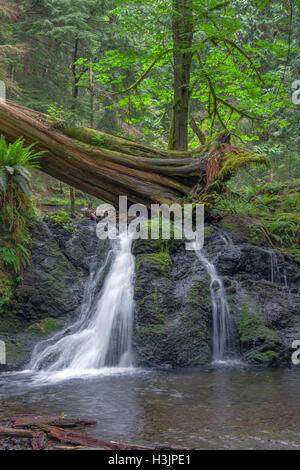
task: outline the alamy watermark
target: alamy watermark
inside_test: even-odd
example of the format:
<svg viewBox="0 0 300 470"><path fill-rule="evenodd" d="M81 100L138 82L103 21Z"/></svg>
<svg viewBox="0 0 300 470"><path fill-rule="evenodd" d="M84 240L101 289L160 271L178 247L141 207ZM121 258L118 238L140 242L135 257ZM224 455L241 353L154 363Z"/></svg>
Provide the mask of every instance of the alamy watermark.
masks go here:
<svg viewBox="0 0 300 470"><path fill-rule="evenodd" d="M0 340L0 364L6 364L6 346L4 341Z"/></svg>
<svg viewBox="0 0 300 470"><path fill-rule="evenodd" d="M100 218L100 222L98 222L96 231L99 239L116 239L119 233L129 233L132 239L155 240L162 239L167 240L171 239L180 240L185 240L185 244L186 250L199 250L203 248L204 240L204 205L180 204L174 202L170 207L166 204L151 204L150 210L144 204L133 204L128 209L126 196L120 196L119 200L118 223L117 220L117 213L115 207L110 204L101 204L96 211L96 216Z"/></svg>
<svg viewBox="0 0 300 470"><path fill-rule="evenodd" d="M292 94L292 103L296 105L300 105L300 80L294 80L292 83L291 88L292 86L292 90L294 90Z"/></svg>
<svg viewBox="0 0 300 470"><path fill-rule="evenodd" d="M292 344L292 349L296 349L295 350L292 355L291 360L294 366L295 365L299 365L300 363L300 340L294 340Z"/></svg>
<svg viewBox="0 0 300 470"><path fill-rule="evenodd" d="M0 82L0 103L5 103L6 99L6 88L5 84L1 79Z"/></svg>

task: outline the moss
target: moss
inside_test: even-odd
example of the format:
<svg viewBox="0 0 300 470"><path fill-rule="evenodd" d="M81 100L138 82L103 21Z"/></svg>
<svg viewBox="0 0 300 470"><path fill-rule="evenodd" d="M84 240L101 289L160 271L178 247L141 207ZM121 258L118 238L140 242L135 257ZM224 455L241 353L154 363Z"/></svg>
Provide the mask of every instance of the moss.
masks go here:
<svg viewBox="0 0 300 470"><path fill-rule="evenodd" d="M22 323L21 319L12 312L11 311L7 311L3 313L0 313L0 335L4 335L8 333L15 333L21 330L22 328Z"/></svg>
<svg viewBox="0 0 300 470"><path fill-rule="evenodd" d="M139 269L139 267L141 263L144 258L145 255L141 254L140 254L136 256L135 259L135 271L137 272Z"/></svg>
<svg viewBox="0 0 300 470"><path fill-rule="evenodd" d="M202 281L194 281L192 288L188 291L187 295L187 299L185 309L185 314L184 323L186 327L192 328L192 334L200 339L207 339L209 335L208 325L211 314L211 306L209 286L209 278L208 276Z"/></svg>
<svg viewBox="0 0 300 470"><path fill-rule="evenodd" d="M74 126L70 125L63 128L64 134L75 139L91 146L98 146L98 145L102 146L105 142L105 134L90 128Z"/></svg>
<svg viewBox="0 0 300 470"><path fill-rule="evenodd" d="M270 344L275 345L282 342L281 341L277 333L264 325L264 322L262 316L259 312L250 310L247 306L244 306L241 311L241 314L239 326L239 331L241 343L251 343L255 344L261 341L266 341Z"/></svg>
<svg viewBox="0 0 300 470"><path fill-rule="evenodd" d="M246 226L247 230L247 238L252 242L256 244L262 245L267 244L269 242L263 227L261 224L249 224Z"/></svg>
<svg viewBox="0 0 300 470"><path fill-rule="evenodd" d="M225 159L219 172L217 179L220 181L227 181L231 178L236 175L239 169L243 167L246 167L250 164L263 165L269 168L270 164L267 157L263 155L257 154L248 150L240 149L239 153L225 153Z"/></svg>
<svg viewBox="0 0 300 470"><path fill-rule="evenodd" d="M6 357L7 363L14 363L18 361L20 357L24 352L24 346L23 346L17 342L12 340L7 340L5 341L6 349Z"/></svg>
<svg viewBox="0 0 300 470"><path fill-rule="evenodd" d="M170 273L172 265L172 261L169 254L165 252L158 252L160 253L148 254L141 254L136 256L135 263L135 267L136 273L139 269L139 267L142 261L146 261L148 260L156 262L154 263L159 263L161 270L162 274L166 275Z"/></svg>
<svg viewBox="0 0 300 470"><path fill-rule="evenodd" d="M243 306L240 316L239 329L238 327L243 353L242 358L248 362L259 363L265 363L274 361L278 356L279 353L275 351L282 346L282 341L276 332L265 325L263 317L261 313L255 310L251 310L248 306Z"/></svg>
<svg viewBox="0 0 300 470"><path fill-rule="evenodd" d="M172 261L169 254L165 252L158 252L160 253L156 253L148 255L149 258L155 261L163 264L169 267L170 266L172 266Z"/></svg>
<svg viewBox="0 0 300 470"><path fill-rule="evenodd" d="M44 218L45 221L51 223L49 224L55 227L58 226L63 227L66 231L70 232L74 232L76 230L75 229L72 225L72 218L70 214L64 211L59 211L61 212L54 212L46 215Z"/></svg>
<svg viewBox="0 0 300 470"><path fill-rule="evenodd" d="M11 303L12 298L13 294L14 280L13 282L12 274L6 270L0 265L0 315L5 313L5 312Z"/></svg>
<svg viewBox="0 0 300 470"><path fill-rule="evenodd" d="M208 227L204 229L204 238L205 242L208 242L211 237L213 233L213 229L214 230L212 227Z"/></svg>
<svg viewBox="0 0 300 470"><path fill-rule="evenodd" d="M26 331L34 335L40 336L49 334L53 332L59 328L59 326L56 320L52 318L46 318L41 321L41 322L33 324L32 325L28 327Z"/></svg>
<svg viewBox="0 0 300 470"><path fill-rule="evenodd" d="M140 340L144 339L143 338L143 337L147 337L150 335L159 335L163 334L166 330L166 326L164 323L158 324L147 325L141 325L139 328L139 332L138 330Z"/></svg>

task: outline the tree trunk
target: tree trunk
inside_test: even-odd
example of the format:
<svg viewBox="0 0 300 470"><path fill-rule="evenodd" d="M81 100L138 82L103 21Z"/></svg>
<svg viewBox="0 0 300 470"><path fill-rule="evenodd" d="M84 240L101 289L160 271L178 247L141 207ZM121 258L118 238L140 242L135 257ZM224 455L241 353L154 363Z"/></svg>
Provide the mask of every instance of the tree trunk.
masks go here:
<svg viewBox="0 0 300 470"><path fill-rule="evenodd" d="M93 128L95 127L94 124L95 103L95 89L93 75L93 70L94 69L90 68L90 110L90 127Z"/></svg>
<svg viewBox="0 0 300 470"><path fill-rule="evenodd" d="M75 217L76 212L75 201L75 189L72 187L70 187L70 213L71 217Z"/></svg>
<svg viewBox="0 0 300 470"><path fill-rule="evenodd" d="M242 166L252 163L266 163L266 158L227 143L214 143L211 152L204 148L200 148L192 152L160 150L126 139L84 127L77 127L60 121L53 124L51 117L16 104L0 103L0 132L10 143L22 136L27 144L36 143L35 150L44 150L45 154L40 159L40 169L59 180L118 207L120 195L127 196L129 203L143 203L149 208L153 202L171 204L190 197L194 194L198 195L217 179L221 185L233 175ZM219 179L219 172L227 158L232 158L234 154L234 161L232 167L226 165L221 179Z"/></svg>
<svg viewBox="0 0 300 470"><path fill-rule="evenodd" d="M193 38L193 23L192 0L173 0L173 16L172 21L173 39L174 81L174 97L172 111L169 142L169 149L186 151L188 147L188 124L190 93L190 75L192 60L192 54L191 49Z"/></svg>
<svg viewBox="0 0 300 470"><path fill-rule="evenodd" d="M73 55L72 64L73 84L73 97L75 100L78 96L79 89L77 85L77 84L79 80L77 76L76 70L76 66L75 64L78 58L78 51L79 43L79 39L76 39L75 41ZM75 101L74 104L72 106L73 109L75 109Z"/></svg>

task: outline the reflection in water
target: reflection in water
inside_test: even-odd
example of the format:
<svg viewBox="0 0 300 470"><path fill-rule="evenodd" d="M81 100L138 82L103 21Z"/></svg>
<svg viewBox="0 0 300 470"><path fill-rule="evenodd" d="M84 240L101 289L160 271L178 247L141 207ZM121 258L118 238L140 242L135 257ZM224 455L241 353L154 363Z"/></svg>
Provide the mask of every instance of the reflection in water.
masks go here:
<svg viewBox="0 0 300 470"><path fill-rule="evenodd" d="M32 374L24 373L0 375L0 409L1 421L16 413L38 413L59 415L63 412L70 415L84 414L98 420L98 424L89 430L90 435L100 438L148 444L172 444L206 449L223 448L299 448L300 430L300 369L286 370L259 370L249 369L210 369L198 371L162 372L135 370L111 374L107 368L107 374L85 377L49 384L37 382L40 373Z"/></svg>

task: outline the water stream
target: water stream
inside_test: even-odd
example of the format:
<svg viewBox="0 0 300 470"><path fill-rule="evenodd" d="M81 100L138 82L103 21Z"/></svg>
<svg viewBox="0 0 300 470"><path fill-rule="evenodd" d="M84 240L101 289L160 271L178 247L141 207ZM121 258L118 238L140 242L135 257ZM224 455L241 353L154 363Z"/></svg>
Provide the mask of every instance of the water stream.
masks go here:
<svg viewBox="0 0 300 470"><path fill-rule="evenodd" d="M145 370L133 367L132 349L134 260L131 250L131 238L122 233L112 246L101 266L95 262L86 287L79 317L75 322L45 341L40 342L35 348L27 371L0 373L0 425L14 414L29 413L59 416L62 412L71 415L84 414L97 420L98 424L87 431L90 435L99 439L124 441L149 445L171 444L207 449L299 449L300 409L300 369L258 369L247 367L237 360L234 368L209 366L200 368L166 371ZM214 265L203 250L195 253L209 276L213 326L213 361L222 364L231 364L235 358L233 340L233 324L223 282ZM270 254L271 280L275 281L278 266ZM231 240L222 235L221 239L224 245L232 244Z"/></svg>
<svg viewBox="0 0 300 470"><path fill-rule="evenodd" d="M31 370L41 370L49 372L58 371L63 371L63 375L70 376L82 371L90 371L106 367L132 367L132 354L131 349L133 314L133 292L134 258L131 252L131 238L125 234L121 234L116 241L112 249L108 254L104 264L93 271L87 285L82 306L82 312L80 318L74 324L46 342L39 343L35 349L28 367ZM98 284L106 269L110 269L103 286L97 297L96 293Z"/></svg>
<svg viewBox="0 0 300 470"><path fill-rule="evenodd" d="M214 265L206 256L203 250L199 251L196 251L197 256L206 270L210 277L210 290L212 309L213 331L213 361L218 362L225 362L232 359L233 347L232 341L233 335L233 323L231 318L230 309L228 304L225 290L222 279L218 275Z"/></svg>

